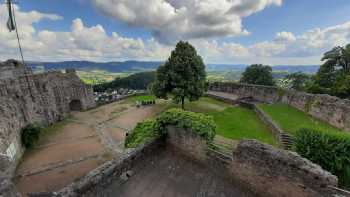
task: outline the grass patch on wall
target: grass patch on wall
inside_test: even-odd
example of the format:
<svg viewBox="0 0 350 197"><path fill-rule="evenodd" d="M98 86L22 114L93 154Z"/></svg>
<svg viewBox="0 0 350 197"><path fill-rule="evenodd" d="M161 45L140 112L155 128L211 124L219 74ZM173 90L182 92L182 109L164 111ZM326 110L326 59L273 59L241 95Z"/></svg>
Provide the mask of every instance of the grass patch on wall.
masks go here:
<svg viewBox="0 0 350 197"><path fill-rule="evenodd" d="M333 132L342 131L338 129L325 122L318 120L303 112L297 109L286 104L260 104L257 106L266 113L280 126L282 130L293 135L295 135L298 130L302 128L305 128L317 130L325 130Z"/></svg>
<svg viewBox="0 0 350 197"><path fill-rule="evenodd" d="M134 148L141 144L146 143L158 137L166 135L167 131L166 126L171 125L180 128L186 129L189 132L193 132L207 141L207 143L211 143L216 135L215 128L216 130L216 126L211 116L208 116L201 113L196 113L188 111L184 111L181 109L174 108L163 112L155 119L151 120L147 120L139 123L137 125L131 134L126 137L125 144L125 148Z"/></svg>
<svg viewBox="0 0 350 197"><path fill-rule="evenodd" d="M132 133L128 136L127 137L125 141L125 147L130 148L134 148L141 144L147 143L148 142L160 136L160 134L157 130L157 124L155 120L146 120L137 124Z"/></svg>

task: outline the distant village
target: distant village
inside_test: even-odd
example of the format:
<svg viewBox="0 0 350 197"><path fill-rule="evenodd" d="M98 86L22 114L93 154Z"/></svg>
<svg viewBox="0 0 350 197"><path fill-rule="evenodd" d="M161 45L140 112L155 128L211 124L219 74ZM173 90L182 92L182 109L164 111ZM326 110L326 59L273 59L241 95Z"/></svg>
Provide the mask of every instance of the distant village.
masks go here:
<svg viewBox="0 0 350 197"><path fill-rule="evenodd" d="M144 90L135 90L123 88L118 88L120 89L112 90L108 90L104 92L94 92L95 100L96 103L99 104L104 104L117 101L129 96L143 94L147 92Z"/></svg>

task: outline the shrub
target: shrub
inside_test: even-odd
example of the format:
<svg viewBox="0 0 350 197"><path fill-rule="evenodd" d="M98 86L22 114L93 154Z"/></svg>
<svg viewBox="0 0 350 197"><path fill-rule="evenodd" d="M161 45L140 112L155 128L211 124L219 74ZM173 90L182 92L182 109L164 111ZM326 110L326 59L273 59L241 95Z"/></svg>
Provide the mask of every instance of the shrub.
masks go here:
<svg viewBox="0 0 350 197"><path fill-rule="evenodd" d="M214 138L216 134L216 125L212 117L199 113L192 112L174 108L166 111L160 114L157 118L157 122L159 126L159 130L162 132L166 131L165 130L165 126L169 125L173 125L179 128L183 128L195 133L207 140L207 142L211 142Z"/></svg>
<svg viewBox="0 0 350 197"><path fill-rule="evenodd" d="M41 131L42 129L41 127L35 124L30 124L28 125L22 129L21 134L21 139L22 143L26 148L30 148L34 146L37 141L39 140Z"/></svg>
<svg viewBox="0 0 350 197"><path fill-rule="evenodd" d="M214 121L211 116L207 116L203 114L186 111L179 109L171 109L162 113L154 120L147 120L138 124L130 135L126 137L125 144L125 148L134 148L138 145L149 141L155 138L166 135L166 126L171 125L175 126L179 128L183 128L189 131L197 134L202 137L209 143L213 140L216 134L216 126Z"/></svg>
<svg viewBox="0 0 350 197"><path fill-rule="evenodd" d="M133 148L137 147L137 145L148 142L151 140L160 136L159 133L156 128L156 121L154 120L146 120L146 121L138 123L131 134L128 135L125 141L125 147L128 148Z"/></svg>
<svg viewBox="0 0 350 197"><path fill-rule="evenodd" d="M300 129L295 136L295 150L302 156L318 164L323 168L338 176L341 185L343 186L350 187L350 135L343 133L328 132L324 131L320 131L309 129Z"/></svg>

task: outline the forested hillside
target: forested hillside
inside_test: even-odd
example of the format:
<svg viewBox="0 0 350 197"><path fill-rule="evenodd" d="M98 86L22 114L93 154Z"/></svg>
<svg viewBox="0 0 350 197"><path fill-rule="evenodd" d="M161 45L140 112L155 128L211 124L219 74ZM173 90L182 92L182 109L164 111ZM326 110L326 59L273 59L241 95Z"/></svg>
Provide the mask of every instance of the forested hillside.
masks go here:
<svg viewBox="0 0 350 197"><path fill-rule="evenodd" d="M111 89L125 88L138 90L143 89L147 89L148 85L154 81L155 79L155 72L151 71L153 72L142 72L133 74L127 77L121 78L117 78L111 82L100 84L94 86L94 91L97 92L102 92Z"/></svg>

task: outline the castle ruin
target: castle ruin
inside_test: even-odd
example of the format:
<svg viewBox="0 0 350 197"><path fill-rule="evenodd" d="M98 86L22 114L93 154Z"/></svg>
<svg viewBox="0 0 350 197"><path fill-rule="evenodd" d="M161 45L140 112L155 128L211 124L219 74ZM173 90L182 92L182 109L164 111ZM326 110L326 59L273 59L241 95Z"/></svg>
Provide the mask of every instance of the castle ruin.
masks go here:
<svg viewBox="0 0 350 197"><path fill-rule="evenodd" d="M93 91L91 87L84 84L76 74L74 70L68 70L64 73L59 71L48 72L34 75L30 68L15 60L10 60L0 63L0 155L0 172L7 174L12 174L16 164L22 155L24 150L21 144L21 139L20 134L22 128L31 123L37 123L43 125L48 125L61 120L68 116L72 110L84 110L95 106L93 95Z"/></svg>

